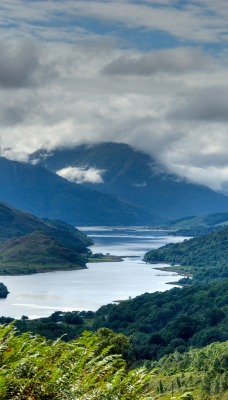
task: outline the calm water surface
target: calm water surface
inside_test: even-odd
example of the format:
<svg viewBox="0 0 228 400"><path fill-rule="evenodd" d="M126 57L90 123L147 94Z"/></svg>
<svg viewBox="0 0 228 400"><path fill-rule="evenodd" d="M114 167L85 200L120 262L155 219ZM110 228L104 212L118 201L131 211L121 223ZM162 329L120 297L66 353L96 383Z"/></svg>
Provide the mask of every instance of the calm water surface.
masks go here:
<svg viewBox="0 0 228 400"><path fill-rule="evenodd" d="M10 293L6 299L0 299L0 315L18 318L24 315L34 318L48 316L53 312L57 310L69 311L76 310L96 310L101 306L117 300L127 299L141 294L145 292L163 291L169 289L172 285L167 286L166 282L173 282L177 281L177 275L172 273L166 274L156 270L150 265L143 262L142 258L146 251L157 248L170 242L179 242L185 238L168 236L166 232L160 231L154 231L144 228L132 228L81 227L81 229L91 237L95 244L91 248L94 254L99 252L125 256L124 261L108 263L89 263L86 270L47 273L22 276L0 277L0 281L6 285Z"/></svg>

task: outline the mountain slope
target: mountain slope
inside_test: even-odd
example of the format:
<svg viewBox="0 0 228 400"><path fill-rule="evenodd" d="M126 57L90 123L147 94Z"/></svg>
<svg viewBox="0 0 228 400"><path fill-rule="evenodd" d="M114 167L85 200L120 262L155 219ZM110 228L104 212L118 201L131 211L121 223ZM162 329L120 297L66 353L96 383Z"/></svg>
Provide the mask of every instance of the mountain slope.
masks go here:
<svg viewBox="0 0 228 400"><path fill-rule="evenodd" d="M35 231L40 231L50 235L63 243L68 246L79 252L86 253L86 247L91 245L92 241L85 234L81 232L73 226L66 223L60 221L50 220L45 220L45 221L25 212L19 210L5 203L0 202L0 243L8 239L23 236L27 234L31 233Z"/></svg>
<svg viewBox="0 0 228 400"><path fill-rule="evenodd" d="M86 268L85 261L82 255L77 252L77 251L65 246L65 245L51 236L41 231L36 231L21 237L9 239L0 245L0 274L22 274L61 270L78 269Z"/></svg>
<svg viewBox="0 0 228 400"><path fill-rule="evenodd" d="M175 264L180 264L185 266L206 267L228 267L228 227L227 227L215 232L185 241L181 243L169 244L158 249L149 251L145 254L144 259L147 262L165 262Z"/></svg>
<svg viewBox="0 0 228 400"><path fill-rule="evenodd" d="M42 150L31 155L30 162L38 163L54 172L70 167L75 168L77 173L84 173L85 177L82 183L85 187L93 188L101 192L115 195L118 199L123 200L135 205L142 207L145 211L171 219L175 219L187 216L208 214L228 210L228 198L211 190L204 186L189 183L182 179L174 175L168 173L156 162L147 155L141 152L135 150L126 144L112 143L104 143L92 146L79 146L72 149L57 149L49 154L46 150ZM95 170L99 174L100 180L93 183L89 182L88 176L89 172Z"/></svg>
<svg viewBox="0 0 228 400"><path fill-rule="evenodd" d="M87 246L91 246L92 242L86 235L74 227L63 222L54 220L42 220L30 214L21 211L4 203L0 202L0 274L22 274L48 271L62 269L60 270L86 268L86 260L88 251Z"/></svg>
<svg viewBox="0 0 228 400"><path fill-rule="evenodd" d="M195 217L182 218L174 221L171 221L162 226L163 229L168 229L172 235L185 236L201 236L214 231L219 230L228 225L228 212L221 212L223 213L218 213L206 215Z"/></svg>
<svg viewBox="0 0 228 400"><path fill-rule="evenodd" d="M44 217L63 220L76 226L89 225L136 225L162 222L163 218L157 217L139 207L117 199L115 197L92 190L68 181L42 167L13 161L0 157L0 200L40 217Z"/></svg>

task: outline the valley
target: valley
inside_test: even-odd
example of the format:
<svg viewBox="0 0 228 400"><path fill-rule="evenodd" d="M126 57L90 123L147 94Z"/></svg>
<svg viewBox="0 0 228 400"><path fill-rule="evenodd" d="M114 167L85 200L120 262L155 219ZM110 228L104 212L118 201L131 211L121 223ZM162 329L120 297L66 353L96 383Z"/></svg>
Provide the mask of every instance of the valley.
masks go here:
<svg viewBox="0 0 228 400"><path fill-rule="evenodd" d="M106 363L106 357L113 374L124 374L118 363L126 366L124 379L131 383L133 370L141 381L133 380L130 399L149 394L151 399L168 400L175 394L179 398L220 400L220 396L226 396L228 387L226 371L227 343L227 244L228 198L202 185L195 185L164 170L158 162L126 145L109 143L94 146L81 146L70 149L58 149L50 154L39 151L30 157L30 163L12 161L0 157L0 177L1 191L0 214L0 287L1 295L0 334L10 346L31 345L43 354L50 351L47 343L64 348L66 356L71 346L80 351L82 344L95 361L99 357L98 372L105 376L101 364ZM12 357L19 380L15 383L8 369L6 375L14 392L18 383L22 391L20 358ZM25 354L29 372L34 378L28 380L29 385L39 387L39 376L33 373L33 362ZM63 388L75 393L73 383L68 379ZM52 392L55 386L60 390L55 371ZM37 335L41 335L42 346L37 349ZM124 382L120 400L124 398L127 386ZM39 364L44 376L48 370ZM115 389L115 379L111 383L112 394ZM112 355L119 365L110 363ZM207 357L207 366L202 361L201 357ZM93 377L91 372L88 379L88 387ZM89 365L86 358L85 367L89 372ZM91 348L91 342L98 348ZM79 368L75 362L72 368ZM44 390L49 393L49 385ZM3 385L6 394L8 387Z"/></svg>

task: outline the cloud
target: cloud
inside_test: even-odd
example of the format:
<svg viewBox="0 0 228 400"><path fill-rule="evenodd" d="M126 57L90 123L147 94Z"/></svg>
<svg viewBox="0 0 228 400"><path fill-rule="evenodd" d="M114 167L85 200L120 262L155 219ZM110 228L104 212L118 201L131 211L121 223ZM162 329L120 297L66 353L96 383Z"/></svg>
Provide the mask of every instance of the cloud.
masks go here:
<svg viewBox="0 0 228 400"><path fill-rule="evenodd" d="M113 141L126 143L150 155L170 171L188 179L221 188L226 181L228 158L227 111L228 52L224 49L228 39L227 29L228 7L223 0L180 1L161 0L77 1L70 0L54 1L32 1L12 0L0 2L1 57L0 62L0 134L4 153L7 157L25 159L26 155L40 148L46 148L49 152L57 147ZM91 178L93 171L77 170L72 175L73 179L81 180L88 179L102 180L103 170L94 172L95 178Z"/></svg>
<svg viewBox="0 0 228 400"><path fill-rule="evenodd" d="M14 87L18 88L26 86L31 85L34 72L39 68L39 64L38 57L36 49L32 43L26 41L15 47L6 45L5 43L0 43L0 86L10 88Z"/></svg>
<svg viewBox="0 0 228 400"><path fill-rule="evenodd" d="M228 87L223 85L222 87L218 86L214 86L207 88L199 90L195 90L189 95L184 98L181 104L170 113L170 116L174 118L181 119L212 122L228 122Z"/></svg>
<svg viewBox="0 0 228 400"><path fill-rule="evenodd" d="M103 181L102 174L106 171L102 170L93 168L85 168L71 167L67 167L60 170L56 171L57 174L68 180L79 184L84 183L88 183L99 184L103 183Z"/></svg>
<svg viewBox="0 0 228 400"><path fill-rule="evenodd" d="M127 76L134 75L143 75L147 76L159 73L179 74L197 71L207 69L212 63L209 56L207 56L198 48L183 47L179 48L156 51L152 53L137 57L127 56L121 56L113 61L104 68L104 73L111 75L123 75Z"/></svg>

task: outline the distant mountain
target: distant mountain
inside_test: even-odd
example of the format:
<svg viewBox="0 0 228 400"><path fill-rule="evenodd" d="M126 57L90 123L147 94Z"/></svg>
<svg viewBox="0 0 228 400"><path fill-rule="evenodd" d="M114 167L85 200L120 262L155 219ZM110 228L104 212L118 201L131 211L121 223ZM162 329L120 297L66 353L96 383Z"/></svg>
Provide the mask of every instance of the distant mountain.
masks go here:
<svg viewBox="0 0 228 400"><path fill-rule="evenodd" d="M126 201L121 201L110 195L101 193L71 182L55 174L40 166L13 161L0 157L0 200L40 217L62 220L77 226L88 225L137 225L164 222L164 219L152 214L139 206L130 204Z"/></svg>
<svg viewBox="0 0 228 400"><path fill-rule="evenodd" d="M13 274L42 272L52 270L65 269L77 269L86 268L86 260L88 251L87 246L91 245L92 241L85 235L77 229L70 225L59 221L43 220L29 214L16 209L4 203L0 202L0 274Z"/></svg>
<svg viewBox="0 0 228 400"><path fill-rule="evenodd" d="M177 220L169 222L162 226L163 229L169 229L172 235L185 236L198 236L202 235L219 230L228 225L228 212L224 212L222 213L218 213L201 216L184 218Z"/></svg>
<svg viewBox="0 0 228 400"><path fill-rule="evenodd" d="M147 212L162 216L169 219L175 219L188 216L208 214L228 210L228 198L204 186L200 185L192 184L177 176L169 174L161 165L146 154L135 150L126 144L110 143L97 144L99 145L89 146L83 145L68 149L57 149L49 153L45 150L41 150L31 155L30 162L39 164L52 171L63 175L71 180L75 176L85 188L92 188L104 193L114 195L120 200L142 208ZM91 172L96 172L99 179L92 179Z"/></svg>

